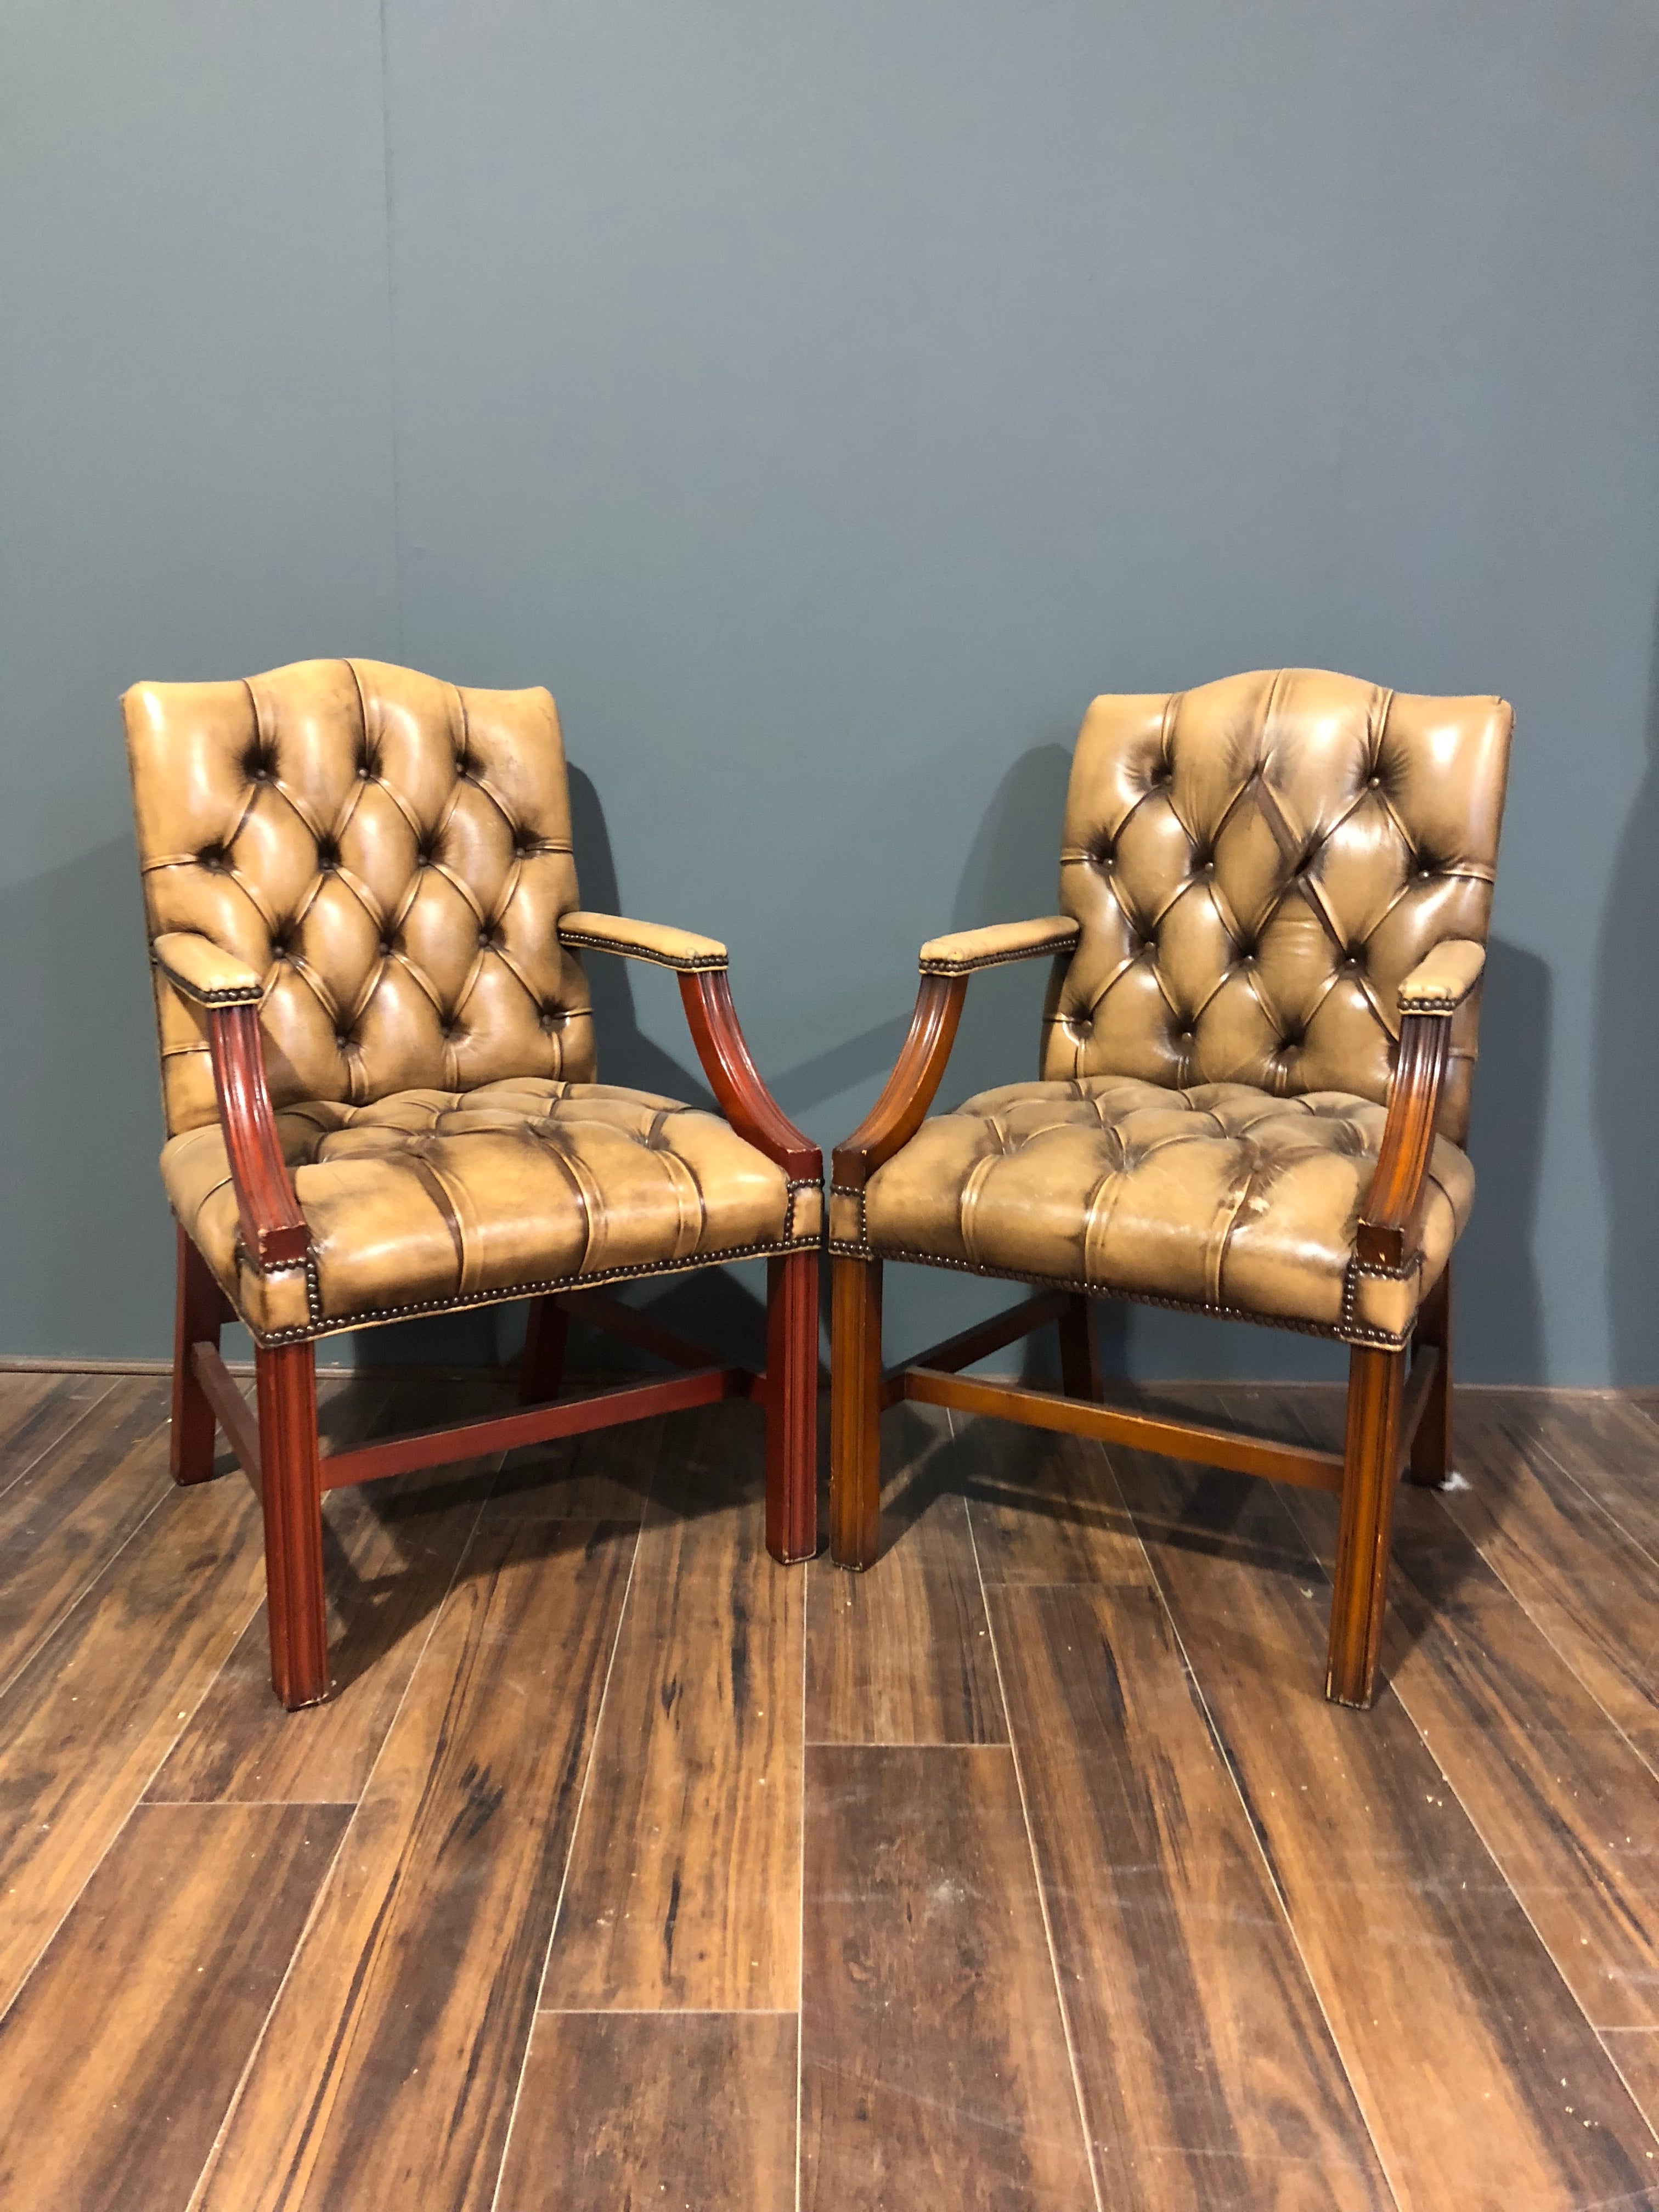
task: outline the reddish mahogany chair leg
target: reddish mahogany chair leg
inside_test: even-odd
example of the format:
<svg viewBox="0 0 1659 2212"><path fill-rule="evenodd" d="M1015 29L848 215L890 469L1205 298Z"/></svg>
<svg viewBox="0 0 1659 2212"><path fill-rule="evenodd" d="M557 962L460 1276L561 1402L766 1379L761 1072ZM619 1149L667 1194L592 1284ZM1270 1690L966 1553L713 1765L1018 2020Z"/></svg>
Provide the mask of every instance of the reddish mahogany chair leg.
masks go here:
<svg viewBox="0 0 1659 2212"><path fill-rule="evenodd" d="M218 1348L226 1304L210 1269L181 1226L177 1228L177 1281L169 1453L170 1469L176 1482L187 1485L206 1480L214 1474L216 1421L212 1407L196 1376L191 1358L191 1346L201 1340Z"/></svg>
<svg viewBox="0 0 1659 2212"><path fill-rule="evenodd" d="M830 1547L836 1565L862 1570L873 1565L879 1548L882 1263L837 1257L832 1263Z"/></svg>
<svg viewBox="0 0 1659 2212"><path fill-rule="evenodd" d="M1439 1353L1439 1367L1423 1410L1413 1441L1407 1472L1413 1485L1443 1488L1452 1473L1452 1344L1450 1267L1449 1261L1420 1310L1413 1340L1414 1348L1434 1347Z"/></svg>
<svg viewBox="0 0 1659 2212"><path fill-rule="evenodd" d="M320 1702L329 1687L313 1346L307 1344L257 1351L256 1369L271 1673L275 1692L289 1711Z"/></svg>
<svg viewBox="0 0 1659 2212"><path fill-rule="evenodd" d="M558 1397L561 1389L569 1323L568 1313L555 1296L544 1296L532 1301L520 1371L519 1396L526 1404L544 1402Z"/></svg>
<svg viewBox="0 0 1659 2212"><path fill-rule="evenodd" d="M766 1430L766 1540L770 1555L786 1565L813 1557L817 1548L817 1397L819 1322L817 1255L809 1250L769 1261Z"/></svg>
<svg viewBox="0 0 1659 2212"><path fill-rule="evenodd" d="M1399 1449L1400 1417L1407 1354L1358 1346L1351 1350L1343 1483L1329 1637L1327 1696L1335 1703L1364 1709L1372 1700L1383 1619Z"/></svg>
<svg viewBox="0 0 1659 2212"><path fill-rule="evenodd" d="M1061 1364L1062 1389L1066 1396L1098 1402L1103 1396L1103 1386L1094 1324L1093 1303L1086 1295L1076 1294L1072 1297L1058 1323Z"/></svg>

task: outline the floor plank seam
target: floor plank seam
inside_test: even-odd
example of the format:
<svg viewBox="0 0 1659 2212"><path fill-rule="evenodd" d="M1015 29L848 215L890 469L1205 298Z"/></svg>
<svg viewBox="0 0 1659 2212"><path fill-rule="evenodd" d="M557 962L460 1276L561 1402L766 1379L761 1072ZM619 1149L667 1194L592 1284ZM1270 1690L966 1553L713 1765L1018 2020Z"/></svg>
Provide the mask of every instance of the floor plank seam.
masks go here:
<svg viewBox="0 0 1659 2212"><path fill-rule="evenodd" d="M1507 1595L1595 1705L1609 1727L1619 1735L1645 1769L1659 1781L1659 1750L1651 1755L1631 1735L1587 1678L1569 1651L1560 1644L1528 1603L1525 1597L1504 1573L1500 1561L1492 1558L1480 1540L1464 1531L1438 1492L1435 1502L1493 1574Z"/></svg>
<svg viewBox="0 0 1659 2212"><path fill-rule="evenodd" d="M112 1377L106 1388L91 1399L67 1428L45 1443L10 1477L0 1486L0 1500L3 1498L46 1458L67 1442L80 1430L91 1415L113 1392L119 1378Z"/></svg>
<svg viewBox="0 0 1659 2212"><path fill-rule="evenodd" d="M1650 1563L1659 1576L1659 1554L1651 1545L1632 1533L1612 1507L1587 1487L1554 1450L1540 1438L1534 1438L1536 1449L1564 1480L1583 1498L1596 1514L1619 1532L1631 1549Z"/></svg>
<svg viewBox="0 0 1659 2212"><path fill-rule="evenodd" d="M1032 1823L1024 1773L979 1553L971 1506L965 1514L970 1550L995 1673L1006 1740L1006 1746L976 1747L1008 1752L1012 1765L1040 1914L1071 2074L1073 2095L1097 2212L1105 2212L1101 2177L1083 2087L1073 2026L1066 1997ZM951 1438L956 1439L955 1414L946 1408Z"/></svg>
<svg viewBox="0 0 1659 2212"><path fill-rule="evenodd" d="M313 1898L278 1985L266 2010L185 2206L185 2212L192 2212L203 2199L283 1996L325 1899L386 1743L390 1741L469 1552L504 1460L502 1455L483 1486L477 1510L465 1542L459 1547L453 1569L442 1596L433 1608L422 1644L363 1779L362 1790Z"/></svg>
<svg viewBox="0 0 1659 2212"><path fill-rule="evenodd" d="M161 1754L94 1862L23 1974L11 1998L0 2011L0 2026L16 2008L38 1969L93 1879L125 1832L134 1812L143 1804L146 1790L162 1769L222 1669L223 1662L205 1681L195 1702L179 1717L179 1725L175 1729ZM257 1601L233 1638L230 1647L233 1651L258 1610ZM140 1525L144 1525L167 1500L164 1496ZM125 1544L112 1557L112 1562L125 1549Z"/></svg>
<svg viewBox="0 0 1659 2212"><path fill-rule="evenodd" d="M1218 1759L1239 1801L1246 1825L1261 1856L1267 1880L1278 1905L1290 1941L1369 2139L1381 2173L1398 2212L1404 2212L1409 2201L1402 2196L1382 2152L1376 2126L1357 2085L1317 1980L1311 1969L1271 1855L1261 1835L1242 1783L1179 1627L1150 1545L1121 1485L1109 1449L1103 1443L1096 1447L1103 1459L1118 1504L1139 1543L1176 1648L1185 1668Z"/></svg>
<svg viewBox="0 0 1659 2212"><path fill-rule="evenodd" d="M617 1613L600 1693L595 1710L589 1747L549 1929L549 1935L507 2118L495 2185L489 2198L489 2212L497 2212L511 2154L512 2142L549 1969L602 1729L605 1710L630 1600L640 1547L655 1489L658 1462L653 1457L634 1540L628 1575Z"/></svg>
<svg viewBox="0 0 1659 2212"><path fill-rule="evenodd" d="M153 1504L137 1520L123 1540L97 1565L17 1662L0 1681L0 1700L3 1698L102 1577L169 1500L177 1486L169 1481L161 1489Z"/></svg>
<svg viewBox="0 0 1659 2212"><path fill-rule="evenodd" d="M1593 2021L1497 1850L1486 1836L1473 1808L1466 1802L1442 1764L1406 1696L1390 1681L1380 1683L1378 1695L1394 1697L1415 1732L1448 1794L1459 1807L1470 1828L1534 1935L1545 1958L1554 1971L1571 2005L1577 2011L1632 2098L1632 2105L1659 2146L1659 2126L1631 2091L1604 2039L1607 2033ZM1279 1484L1271 1486L1277 1500L1303 1546L1309 1542L1291 1500ZM1324 1577L1324 1563L1310 1551L1310 1562Z"/></svg>

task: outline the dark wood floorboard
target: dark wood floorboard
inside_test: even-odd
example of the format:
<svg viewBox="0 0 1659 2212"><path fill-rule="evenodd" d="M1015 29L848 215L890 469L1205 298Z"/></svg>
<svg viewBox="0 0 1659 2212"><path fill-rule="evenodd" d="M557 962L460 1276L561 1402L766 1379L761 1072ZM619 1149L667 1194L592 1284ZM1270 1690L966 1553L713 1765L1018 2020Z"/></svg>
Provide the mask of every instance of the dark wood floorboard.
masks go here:
<svg viewBox="0 0 1659 2212"><path fill-rule="evenodd" d="M1012 1755L1001 1747L811 1747L807 1754L802 2048L802 2205L809 2212L877 2212L877 2208L947 2206L958 2212L1087 2212L1094 2195Z"/></svg>
<svg viewBox="0 0 1659 2212"><path fill-rule="evenodd" d="M154 1801L355 1802L361 1794L488 1496L494 1460L428 1471L327 1494L324 1506L331 1695L326 1703L292 1715L284 1711L271 1691L266 1608L260 1607L150 1789Z"/></svg>
<svg viewBox="0 0 1659 2212"><path fill-rule="evenodd" d="M240 1480L170 1491L0 1695L0 2009L4 2007L120 1826L240 1637L264 1592L258 1506Z"/></svg>
<svg viewBox="0 0 1659 2212"><path fill-rule="evenodd" d="M200 2198L207 2212L331 2212L346 2204L417 2203L422 2212L484 2212L491 2203L532 2023L556 1904L637 1530L634 1526L552 1521L481 1536L470 1551L419 1663L237 2105Z"/></svg>
<svg viewBox="0 0 1659 2212"><path fill-rule="evenodd" d="M343 1807L139 1807L82 1893L0 2030L0 2203L36 2212L156 2212L185 2205L349 1816Z"/></svg>
<svg viewBox="0 0 1659 2212"><path fill-rule="evenodd" d="M537 2019L496 2212L647 2212L659 2206L678 2212L794 2212L797 2021L793 2009L778 2013L542 2014Z"/></svg>
<svg viewBox="0 0 1659 2212"><path fill-rule="evenodd" d="M959 1480L961 1462L943 1411L904 1407L888 1415L884 1447L895 1469L886 1486L882 1526L886 1551L878 1571L858 1574L835 1570L825 1556L813 1565L808 1577L806 1728L809 1741L899 1744L1003 1742L1007 1739L973 1540Z"/></svg>
<svg viewBox="0 0 1659 2212"><path fill-rule="evenodd" d="M678 1478L654 1498L642 1533L546 1977L543 2003L559 2009L694 2008L716 2011L790 2008L798 2002L804 1575L780 1571L764 1552L760 1426L746 1406L713 1408L684 1425Z"/></svg>
<svg viewBox="0 0 1659 2212"><path fill-rule="evenodd" d="M1386 1686L1364 1717L1328 1705L1322 1694L1329 1587L1272 1488L1241 1478L1115 1451L1111 1458L1170 1603L1173 1620L1283 1895L1293 1929L1389 2178L1401 2204L1481 2212L1649 2202L1655 2141L1584 2015L1398 1698Z"/></svg>
<svg viewBox="0 0 1659 2212"><path fill-rule="evenodd" d="M1468 1486L1441 1493L1447 1510L1607 1713L1659 1767L1659 1569L1579 1483L1566 1477L1537 1437L1537 1410L1522 1393L1507 1401L1496 1394L1470 1393L1458 1409L1455 1454Z"/></svg>
<svg viewBox="0 0 1659 2212"><path fill-rule="evenodd" d="M167 1386L141 1378L120 1378L0 1494L0 1685L5 1682L172 1487L167 1468Z"/></svg>
<svg viewBox="0 0 1659 2212"><path fill-rule="evenodd" d="M1441 1497L1403 1485L1397 1500L1382 1670L1590 2021L1599 2027L1659 2027L1659 1781L1446 1511ZM1282 1500L1328 1573L1335 1554L1337 1501L1316 1492L1284 1490Z"/></svg>
<svg viewBox="0 0 1659 2212"><path fill-rule="evenodd" d="M889 1414L884 1555L866 1576L773 1566L763 1549L760 1411L739 1403L334 1495L327 1504L335 1701L289 1717L268 1693L258 1507L235 1477L180 1492L166 1478L165 1387L153 1378L0 1376L0 1655L15 1654L0 1729L0 2203L217 2212L408 2204L411 2212L796 2206L818 2212L1397 2207L1400 2212L1659 2212L1659 1397L1471 1392L1460 1396L1456 1455L1468 1487L1400 1496L1382 1694L1369 1716L1322 1701L1329 1500L911 1407ZM325 1378L324 1423L336 1443L513 1404L514 1377L437 1372ZM1340 1392L1237 1386L1156 1395L1268 1433L1340 1436Z"/></svg>
<svg viewBox="0 0 1659 2212"><path fill-rule="evenodd" d="M990 1607L1104 2206L1122 2212L1153 2206L1320 2212L1394 2204L1261 1851L1156 1591L1065 1585L994 1589Z"/></svg>
<svg viewBox="0 0 1659 2212"><path fill-rule="evenodd" d="M18 1373L0 1371L0 1495L28 1470L39 1456L70 1433L104 1397L123 1382L132 1379L104 1375Z"/></svg>

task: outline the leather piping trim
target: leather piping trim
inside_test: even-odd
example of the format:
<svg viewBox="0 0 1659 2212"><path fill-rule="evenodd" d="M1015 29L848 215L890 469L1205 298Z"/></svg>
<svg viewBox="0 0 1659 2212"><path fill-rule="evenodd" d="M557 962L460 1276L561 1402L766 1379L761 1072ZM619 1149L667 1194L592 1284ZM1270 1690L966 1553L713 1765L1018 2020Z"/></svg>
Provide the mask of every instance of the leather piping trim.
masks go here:
<svg viewBox="0 0 1659 2212"><path fill-rule="evenodd" d="M1408 1350L1413 1338L1363 1328L1346 1320L1328 1324L1128 1290L1078 1279L1064 1279L975 1264L909 1249L860 1245L831 1238L827 1246L831 1257L922 1265L993 1279L1020 1281L1043 1288L1066 1290L1089 1297L1276 1328L1323 1339L1398 1351Z"/></svg>
<svg viewBox="0 0 1659 2212"><path fill-rule="evenodd" d="M259 1345L269 1348L322 1338L414 1316L472 1310L497 1303L519 1301L544 1295L578 1291L616 1281L691 1272L749 1258L775 1258L793 1251L817 1251L821 1247L820 1237L783 1239L689 1255L680 1260L637 1264L573 1276L529 1282L483 1292L369 1310L339 1318L321 1317L314 1252L306 1266L307 1303L314 1319L307 1326L262 1334L237 1307L237 1316ZM262 1280L291 1270L266 1270ZM239 1258L245 1258L239 1239L236 1248Z"/></svg>
<svg viewBox="0 0 1659 2212"><path fill-rule="evenodd" d="M1081 934L1080 925L1063 934L1018 949L957 961L937 959L919 961L920 972L925 975L964 975L1001 964L1013 964L1049 953L1076 949Z"/></svg>
<svg viewBox="0 0 1659 2212"><path fill-rule="evenodd" d="M592 934L560 927L557 936L560 944L582 949L600 950L634 957L682 973L717 971L729 968L729 953L675 957L663 951L617 938Z"/></svg>

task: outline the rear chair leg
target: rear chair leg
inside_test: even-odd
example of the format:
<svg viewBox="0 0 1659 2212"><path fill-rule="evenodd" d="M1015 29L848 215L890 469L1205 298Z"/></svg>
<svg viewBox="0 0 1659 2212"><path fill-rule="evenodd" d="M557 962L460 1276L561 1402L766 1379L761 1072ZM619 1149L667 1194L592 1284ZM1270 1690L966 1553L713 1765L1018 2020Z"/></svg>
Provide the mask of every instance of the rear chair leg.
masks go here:
<svg viewBox="0 0 1659 2212"><path fill-rule="evenodd" d="M556 1400L562 1388L564 1360L569 1323L568 1312L554 1295L544 1295L531 1303L519 1377L519 1397L525 1405Z"/></svg>
<svg viewBox="0 0 1659 2212"><path fill-rule="evenodd" d="M813 1557L817 1548L817 1411L819 1321L817 1255L805 1250L768 1262L768 1331L766 1425L766 1542L772 1558L786 1565Z"/></svg>
<svg viewBox="0 0 1659 2212"><path fill-rule="evenodd" d="M1383 1616L1399 1447L1399 1419L1406 1364L1406 1353L1357 1346L1351 1349L1341 1504L1329 1637L1327 1698L1339 1704L1364 1709L1372 1701Z"/></svg>
<svg viewBox="0 0 1659 2212"><path fill-rule="evenodd" d="M1093 1303L1085 1294L1073 1294L1058 1323L1063 1392L1067 1397L1099 1402L1103 1396L1103 1385L1094 1323Z"/></svg>
<svg viewBox="0 0 1659 2212"><path fill-rule="evenodd" d="M1414 1349L1436 1348L1439 1354L1439 1369L1425 1406L1413 1443L1407 1470L1410 1481L1421 1486L1443 1487L1452 1473L1452 1345L1450 1271L1449 1262L1420 1309L1413 1341Z"/></svg>
<svg viewBox="0 0 1659 2212"><path fill-rule="evenodd" d="M275 1692L289 1711L317 1703L325 1698L329 1686L320 1508L320 1489L313 1346L309 1342L255 1352L271 1674Z"/></svg>
<svg viewBox="0 0 1659 2212"><path fill-rule="evenodd" d="M227 1304L210 1267L181 1226L177 1228L177 1277L169 1458L171 1474L177 1483L189 1485L206 1480L214 1474L216 1423L213 1409L195 1374L191 1360L191 1346L204 1340L217 1349Z"/></svg>
<svg viewBox="0 0 1659 2212"><path fill-rule="evenodd" d="M838 1257L832 1261L830 1545L832 1558L840 1566L861 1570L874 1565L879 1546L882 1263Z"/></svg>

